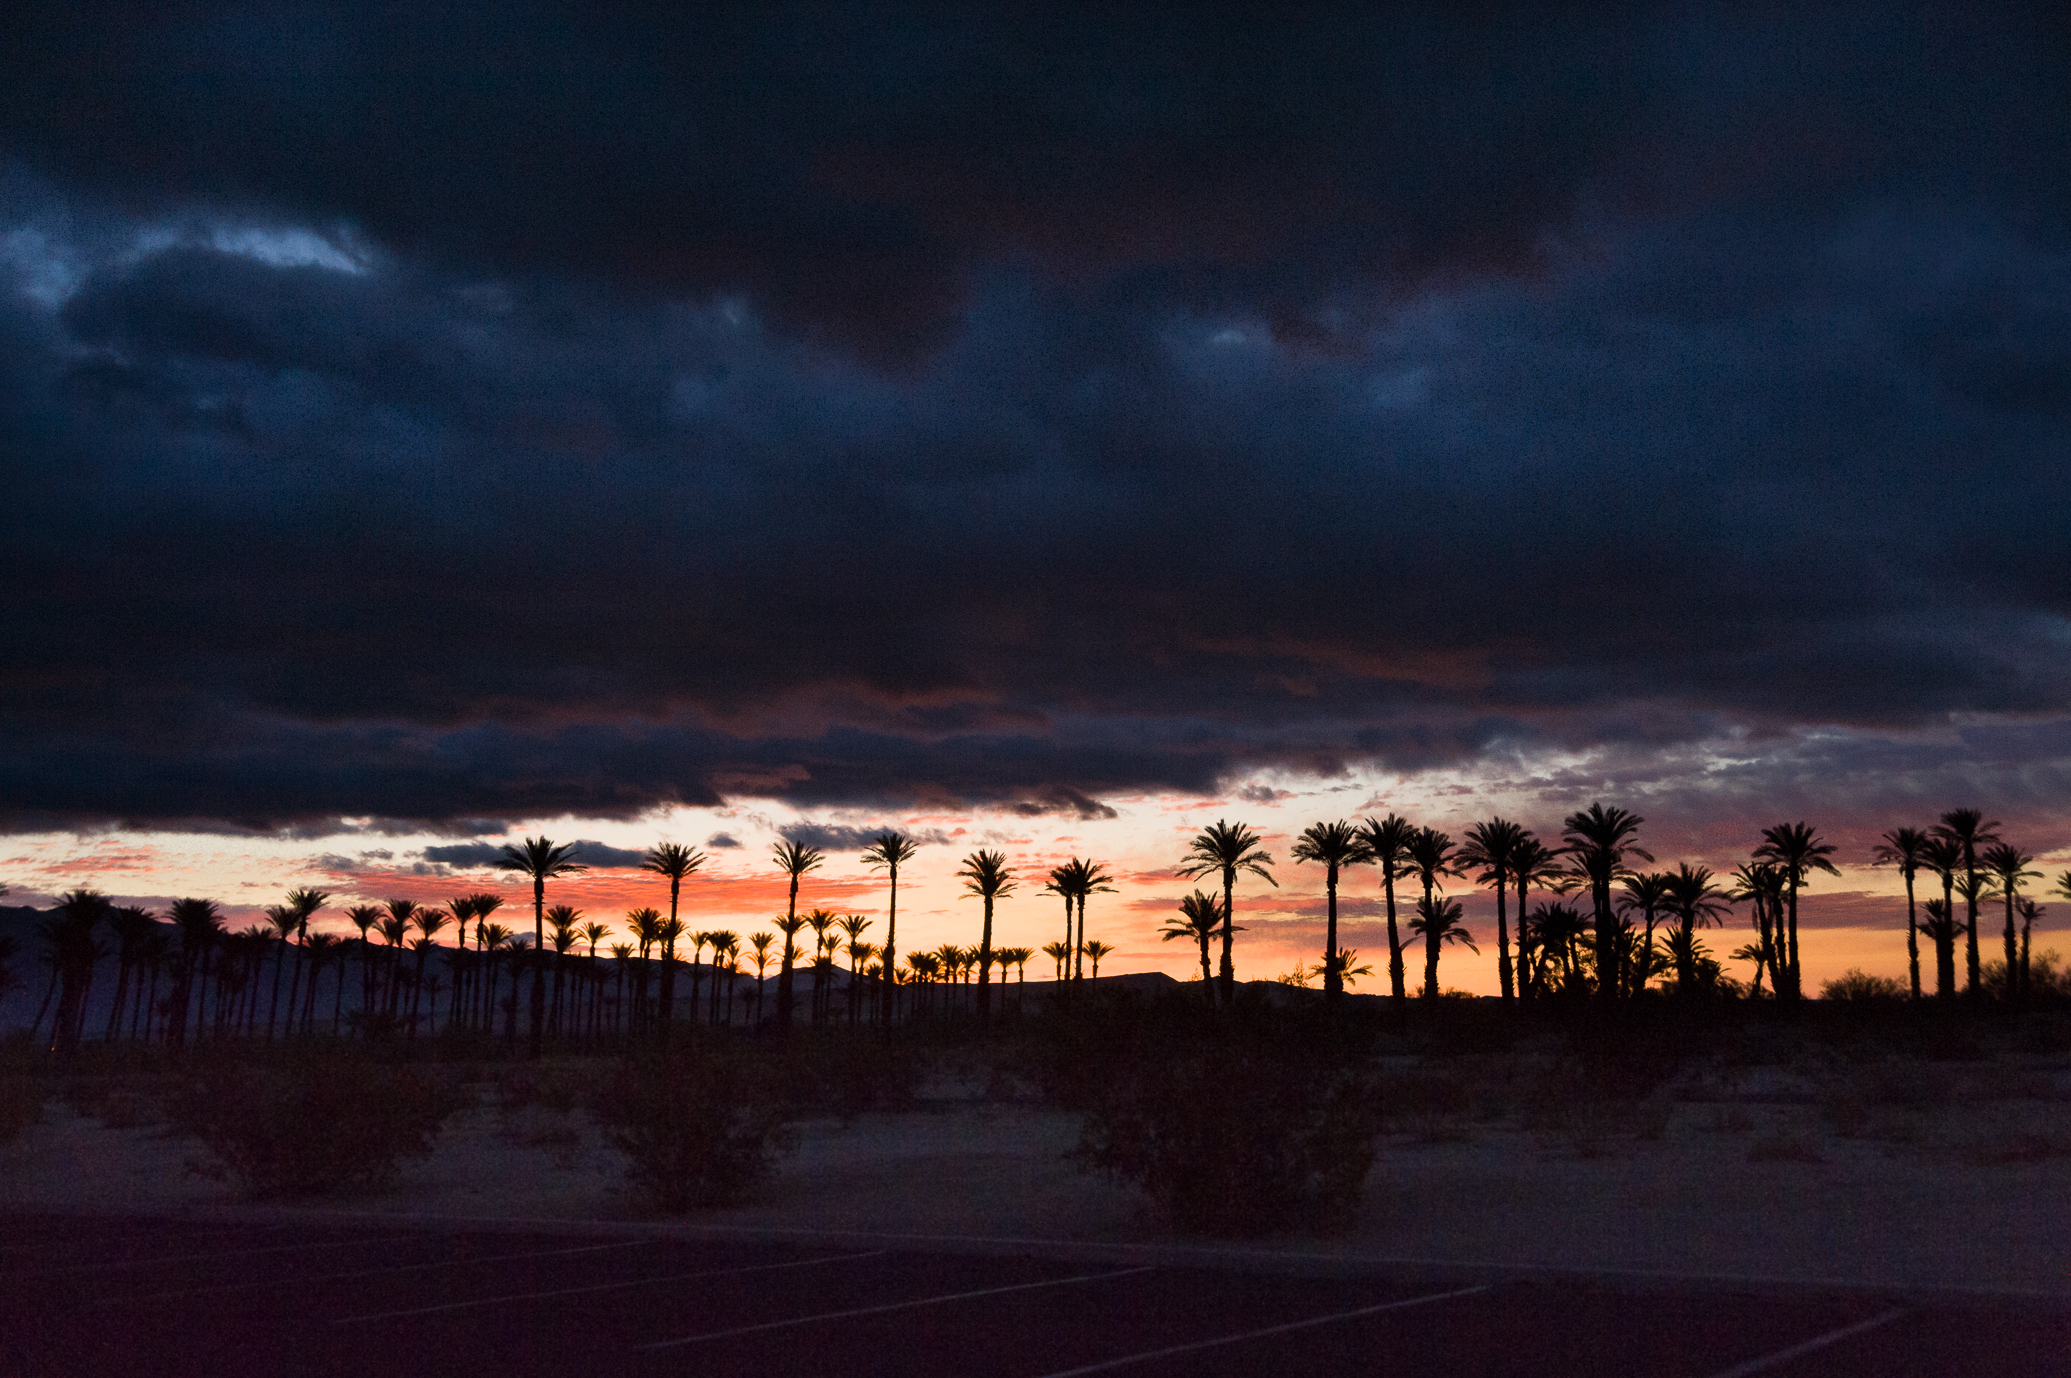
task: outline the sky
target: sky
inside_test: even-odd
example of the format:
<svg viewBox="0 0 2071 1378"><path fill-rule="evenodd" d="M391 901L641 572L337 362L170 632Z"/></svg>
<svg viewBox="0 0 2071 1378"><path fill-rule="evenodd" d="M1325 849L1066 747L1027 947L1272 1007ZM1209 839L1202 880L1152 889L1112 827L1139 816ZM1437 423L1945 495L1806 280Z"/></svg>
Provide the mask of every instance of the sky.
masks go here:
<svg viewBox="0 0 2071 1378"><path fill-rule="evenodd" d="M1808 976L1903 967L1896 879L1863 863L1881 831L1975 805L2048 868L2071 854L2071 25L2057 6L1321 6L1293 9L769 6L665 18L602 6L32 6L0 43L0 617L0 878L23 903L87 884L142 903L207 892L243 915L294 885L429 899L491 881L480 860L523 834L584 841L597 868L565 896L607 918L657 897L631 856L664 837L708 852L695 923L751 930L784 902L767 851L785 833L829 844L806 902L880 913L857 840L886 825L926 838L900 946L976 937L950 873L972 846L1000 846L1023 873L1000 939L1036 945L1055 935L1039 875L1066 855L1094 855L1123 879L1088 912L1119 970L1186 968L1155 930L1190 885L1171 874L1190 832L1221 817L1250 821L1281 861L1238 945L1245 974L1273 975L1320 947L1321 877L1286 854L1303 825L1392 810L1454 831L1498 811L1556 840L1563 815L1599 799L1636 810L1655 856L1731 868L1773 822L1810 820L1850 863L1809 908ZM1484 955L1447 956L1448 984L1494 990L1489 903L1467 897ZM1359 878L1347 940L1376 950L1372 877Z"/></svg>

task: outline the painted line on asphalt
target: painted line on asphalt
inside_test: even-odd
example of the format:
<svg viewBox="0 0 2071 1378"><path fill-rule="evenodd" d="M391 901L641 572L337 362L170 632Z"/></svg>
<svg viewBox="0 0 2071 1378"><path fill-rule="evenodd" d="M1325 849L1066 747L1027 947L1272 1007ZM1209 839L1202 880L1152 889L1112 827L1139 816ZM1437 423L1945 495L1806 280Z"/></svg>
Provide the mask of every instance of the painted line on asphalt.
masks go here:
<svg viewBox="0 0 2071 1378"><path fill-rule="evenodd" d="M885 1250L875 1250L798 1261L650 1277L618 1282L506 1295L420 1307L342 1317L332 1321L333 1325L419 1316L522 1301L598 1293L690 1280L808 1267L883 1256Z"/></svg>
<svg viewBox="0 0 2071 1378"><path fill-rule="evenodd" d="M78 1247L86 1245L111 1246L141 1240L164 1240L170 1230L148 1230L105 1236L84 1235L78 1232L56 1233L47 1238L4 1244L0 1244L0 1254L48 1248L54 1245ZM273 1225L250 1227L254 1235L279 1234L294 1227L286 1223ZM201 1232L201 1227L195 1225L194 1232Z"/></svg>
<svg viewBox="0 0 2071 1378"><path fill-rule="evenodd" d="M1361 1308L1133 1354L1047 1374L1043 1378L1074 1378L1168 1357L1393 1311L1411 1308L1478 1294L1489 1290L1485 1284L1472 1287L1373 1305Z"/></svg>
<svg viewBox="0 0 2071 1378"><path fill-rule="evenodd" d="M1153 1271L1151 1265L1127 1269L1009 1285L798 1317L667 1340L634 1345L635 1352L653 1351L706 1341L764 1332L833 1320L844 1319L1064 1285L1118 1278Z"/></svg>
<svg viewBox="0 0 2071 1378"><path fill-rule="evenodd" d="M1711 1378L1739 1378L1776 1369L1800 1357L1891 1322L1906 1314L1905 1309L1895 1308L1864 1321L1820 1335L1794 1346L1759 1357L1715 1374Z"/></svg>
<svg viewBox="0 0 2071 1378"><path fill-rule="evenodd" d="M653 1238L603 1244L441 1260L292 1280L297 1285L314 1285L446 1268L641 1247L661 1242ZM113 1294L93 1299L96 1304L112 1301L137 1302L234 1291L277 1288L283 1284L281 1279L258 1280L130 1295Z"/></svg>
<svg viewBox="0 0 2071 1378"><path fill-rule="evenodd" d="M270 1247L174 1256L166 1256L119 1262L102 1262L26 1272L0 1274L0 1281L30 1279L91 1271L97 1272L173 1263L181 1263L333 1248L343 1248L391 1242L419 1237L413 1233L317 1243L288 1244Z"/></svg>

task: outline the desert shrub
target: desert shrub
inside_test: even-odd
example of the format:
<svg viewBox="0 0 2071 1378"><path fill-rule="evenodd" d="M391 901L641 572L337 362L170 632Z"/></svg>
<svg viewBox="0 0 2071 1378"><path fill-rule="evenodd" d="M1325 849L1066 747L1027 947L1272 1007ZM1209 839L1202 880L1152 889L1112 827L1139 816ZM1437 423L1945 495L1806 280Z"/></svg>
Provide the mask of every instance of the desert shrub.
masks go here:
<svg viewBox="0 0 2071 1378"><path fill-rule="evenodd" d="M624 1159L628 1188L649 1207L667 1214L737 1200L771 1171L778 1156L795 1143L780 1090L732 1056L708 1049L624 1064L607 1078L593 1099L592 1111L608 1142Z"/></svg>
<svg viewBox="0 0 2071 1378"><path fill-rule="evenodd" d="M1300 1227L1328 1228L1358 1200L1374 1156L1373 1140L1380 1127L1380 1098L1369 1075L1277 1056L1228 1043L1159 1060L1139 1060L1115 1069L1086 1109L1074 1160L1143 1191L1164 1215L1183 1229L1223 1236L1259 1234Z"/></svg>
<svg viewBox="0 0 2071 1378"><path fill-rule="evenodd" d="M1813 1143L1803 1136L1779 1131L1759 1137L1750 1144L1747 1155L1748 1162L1761 1163L1765 1162L1819 1164L1826 1160Z"/></svg>
<svg viewBox="0 0 2071 1378"><path fill-rule="evenodd" d="M1823 983L1820 993L1820 999L1832 1001L1894 1001L1908 998L1907 984L1895 978L1868 974L1858 969L1850 969L1841 976Z"/></svg>
<svg viewBox="0 0 2071 1378"><path fill-rule="evenodd" d="M886 1040L872 1031L847 1034L836 1032L796 1041L779 1066L783 1099L799 1113L830 1113L847 1119L868 1110L898 1109L910 1105L928 1061L928 1051L909 1040Z"/></svg>
<svg viewBox="0 0 2071 1378"><path fill-rule="evenodd" d="M206 1153L195 1170L263 1198L293 1198L345 1194L379 1188L392 1180L404 1159L427 1155L443 1122L460 1103L455 1090L416 1069L385 1067L347 1049L299 1050L274 1060L228 1057L203 1065L173 1098L168 1108L174 1129L200 1140Z"/></svg>

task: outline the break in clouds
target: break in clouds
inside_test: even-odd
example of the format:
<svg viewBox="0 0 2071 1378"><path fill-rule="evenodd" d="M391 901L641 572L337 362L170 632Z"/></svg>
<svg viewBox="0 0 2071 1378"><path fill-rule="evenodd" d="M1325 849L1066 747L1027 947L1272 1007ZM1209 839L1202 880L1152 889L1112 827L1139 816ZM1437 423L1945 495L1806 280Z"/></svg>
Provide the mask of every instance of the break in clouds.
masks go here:
<svg viewBox="0 0 2071 1378"><path fill-rule="evenodd" d="M1792 798L1846 815L1971 803L2056 818L2071 795L2064 707L2071 684L2071 193L2071 38L2056 15L1853 6L1763 23L1490 11L1473 21L1333 11L1255 29L1172 18L1061 24L983 14L856 18L836 6L684 25L663 43L573 8L490 22L464 6L407 16L175 10L144 21L78 9L24 17L0 91L0 417L7 631L0 787L12 828L108 824L325 832L350 817L471 836L528 815L620 816L753 794L808 808L959 807L1098 819L1116 793L1207 792L1260 771L1518 769L1581 793L1623 781L1687 812Z"/></svg>

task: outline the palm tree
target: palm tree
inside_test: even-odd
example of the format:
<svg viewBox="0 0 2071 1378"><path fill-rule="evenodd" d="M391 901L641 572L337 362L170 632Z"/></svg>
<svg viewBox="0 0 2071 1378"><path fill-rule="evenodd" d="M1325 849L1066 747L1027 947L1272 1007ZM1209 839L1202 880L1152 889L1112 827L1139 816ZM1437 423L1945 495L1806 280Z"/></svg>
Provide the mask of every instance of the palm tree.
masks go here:
<svg viewBox="0 0 2071 1378"><path fill-rule="evenodd" d="M112 908L106 896L95 890L81 888L61 896L56 916L42 921L41 930L60 991L49 1050L61 1054L72 1054L81 1039L87 993L102 950L94 938L94 930Z"/></svg>
<svg viewBox="0 0 2071 1378"><path fill-rule="evenodd" d="M1043 946L1040 950L1042 954L1052 957L1054 966L1053 979L1060 984L1064 981L1066 964L1071 954L1070 946L1061 942L1053 942Z"/></svg>
<svg viewBox="0 0 2071 1378"><path fill-rule="evenodd" d="M778 867L789 879L789 896L786 918L791 926L778 925L785 938L779 974L776 1018L781 1036L788 1037L793 1008L793 974L796 957L796 936L801 925L797 915L797 899L801 875L820 867L825 857L820 850L786 838L774 846L773 855Z"/></svg>
<svg viewBox="0 0 2071 1378"><path fill-rule="evenodd" d="M1575 874L1591 887L1595 922L1597 990L1606 1000L1617 995L1612 885L1629 871L1628 856L1651 862L1654 857L1637 846L1634 839L1644 819L1620 807L1607 808L1597 801L1587 810L1573 813L1564 820L1563 842L1574 861Z"/></svg>
<svg viewBox="0 0 2071 1378"><path fill-rule="evenodd" d="M983 905L983 922L980 945L977 951L977 1013L982 1022L989 1017L988 971L992 957L992 933L995 901L1014 892L1016 884L1002 852L980 849L966 856L963 867L954 874L965 881L965 896L981 898Z"/></svg>
<svg viewBox="0 0 2071 1378"><path fill-rule="evenodd" d="M1114 950L1112 946L1096 939L1089 939L1080 946L1082 951L1092 964L1092 978L1097 980L1099 962L1105 957L1112 954Z"/></svg>
<svg viewBox="0 0 2071 1378"><path fill-rule="evenodd" d="M1793 824L1779 824L1764 830L1762 845L1756 849L1755 856L1774 862L1782 873L1786 896L1787 938L1783 953L1789 977L1786 999L1795 1001L1801 998L1802 985L1797 934L1797 904L1799 889L1808 882L1810 871L1819 870L1838 876L1839 872L1827 858L1836 850L1831 844L1823 843L1809 824L1801 821Z"/></svg>
<svg viewBox="0 0 2071 1378"><path fill-rule="evenodd" d="M1381 870L1386 904L1389 941L1389 971L1396 1023L1399 1028L1406 1017L1406 979L1401 938L1398 928L1395 883L1398 877L1408 874L1410 866L1409 845L1417 831L1416 826L1391 812L1385 820L1366 819L1362 825L1361 836L1374 860Z"/></svg>
<svg viewBox="0 0 2071 1378"><path fill-rule="evenodd" d="M2020 969L2019 996L2023 1001L2027 998L2030 988L2030 947L2032 926L2041 920L2046 910L2033 899L2024 897L2018 901L2018 908L2022 918L2020 941Z"/></svg>
<svg viewBox="0 0 2071 1378"><path fill-rule="evenodd" d="M452 920L447 913L436 908L420 908L412 918L421 936L420 940L415 946L417 957L415 980L412 991L408 1028L409 1036L414 1038L419 1014L419 997L425 983L425 965L430 949L435 946L436 936Z"/></svg>
<svg viewBox="0 0 2071 1378"><path fill-rule="evenodd" d="M126 1004L131 1004L132 972L136 973L135 987L142 988L141 965L146 946L156 930L157 918L150 912L134 906L113 908L106 918L117 939L118 980L107 1026L104 1032L104 1042L112 1042L119 1032L121 1016ZM0 978L0 996L4 996L10 982ZM4 973L6 957L0 953L0 973Z"/></svg>
<svg viewBox="0 0 2071 1378"><path fill-rule="evenodd" d="M822 908L816 908L807 915L807 922L815 934L815 946L813 966L814 982L811 1006L811 1022L817 1029L828 1015L832 963L830 931L838 918L836 912Z"/></svg>
<svg viewBox="0 0 2071 1378"><path fill-rule="evenodd" d="M1434 904L1442 877L1455 873L1451 854L1455 845L1448 835L1431 826L1415 830L1409 840L1408 855L1412 872L1420 882L1423 894L1418 909L1422 919L1411 923L1412 932L1421 934L1425 937L1427 996L1436 996L1435 977L1439 946L1448 930L1442 925L1435 927L1432 915L1442 912ZM1461 907L1456 904L1452 906L1456 917Z"/></svg>
<svg viewBox="0 0 2071 1378"><path fill-rule="evenodd" d="M1182 919L1168 921L1160 933L1163 940L1190 939L1198 944L1204 988L1211 1005L1213 1001L1213 982L1211 968L1210 942L1222 919L1221 902L1216 896L1198 889L1182 900L1178 908Z"/></svg>
<svg viewBox="0 0 2071 1378"><path fill-rule="evenodd" d="M190 1014L190 998L205 993L208 954L222 936L222 916L212 900L187 898L176 900L170 908L170 915L181 936L180 958L171 998L172 1007L166 1033L167 1042L174 1048L184 1047ZM197 1007L192 1016L198 1024L202 1014ZM203 989L196 992L197 977Z"/></svg>
<svg viewBox="0 0 2071 1378"><path fill-rule="evenodd" d="M878 836L860 857L869 869L886 871L889 888L887 927L880 965L883 975L879 1020L888 1027L896 1020L896 902L899 867L917 854L918 842L895 831L886 831Z"/></svg>
<svg viewBox="0 0 2071 1378"><path fill-rule="evenodd" d="M294 937L296 945L294 973L290 981L289 1014L288 1024L291 1032L301 982L304 948L307 942L309 921L330 899L329 892L304 887L290 890L286 897L287 905L298 915ZM269 1039L271 1036L271 1016L269 1022Z"/></svg>
<svg viewBox="0 0 2071 1378"><path fill-rule="evenodd" d="M770 950L775 941L775 934L765 931L750 934L749 943L754 955L756 971L756 1020L760 1022L763 1006L763 986Z"/></svg>
<svg viewBox="0 0 2071 1378"><path fill-rule="evenodd" d="M1962 865L1962 844L1931 829L1922 852L1922 865L1941 881L1944 916L1954 913L1954 880ZM1954 999L1956 985L1954 951L1955 929L1945 925L1940 937L1930 936L1936 942L1937 976L1937 999Z"/></svg>
<svg viewBox="0 0 2071 1378"><path fill-rule="evenodd" d="M1462 924L1463 910L1461 903L1427 891L1416 907L1416 912L1409 925L1411 932L1424 937L1426 955L1424 999L1435 1002L1440 994L1437 974L1441 947L1445 942L1458 943L1479 954L1470 931Z"/></svg>
<svg viewBox="0 0 2071 1378"><path fill-rule="evenodd" d="M1936 835L1955 843L1960 850L1962 870L1969 879L1966 948L1967 983L1965 992L1975 997L1979 992L1980 969L1977 900L1981 892L1977 885L1980 852L1985 846L2001 841L1996 830L2001 825L1995 821L1987 822L1979 809L1960 808L1944 813L1933 831Z"/></svg>
<svg viewBox="0 0 2071 1378"><path fill-rule="evenodd" d="M1929 839L1925 831L1909 827L1899 827L1884 833L1873 853L1873 865L1897 864L1905 885L1908 905L1908 949L1911 996L1915 1001L1921 999L1922 989L1915 897L1915 879L1925 863L1925 852Z"/></svg>
<svg viewBox="0 0 2071 1378"><path fill-rule="evenodd" d="M279 950L274 963L275 968L267 1033L269 1042L274 1036L279 1009L283 970L286 953L301 916L291 907L286 905L266 906L263 911L273 934L278 937Z"/></svg>
<svg viewBox="0 0 2071 1378"><path fill-rule="evenodd" d="M1372 975L1371 964L1358 964L1358 950L1343 948L1326 962L1326 966L1334 968L1347 989L1354 987L1358 978Z"/></svg>
<svg viewBox="0 0 2071 1378"><path fill-rule="evenodd" d="M535 931L532 950L536 954L543 950L545 941L544 900L545 885L548 879L587 872L589 868L572 860L576 844L555 844L543 836L524 840L523 847L506 843L497 867L529 876L533 883L535 907ZM535 961L531 997L530 1056L535 1059L542 1055L545 1023L545 993L543 963Z"/></svg>
<svg viewBox="0 0 2071 1378"><path fill-rule="evenodd" d="M1627 913L1638 911L1643 915L1644 927L1639 942L1635 945L1632 962L1628 968L1630 994L1641 994L1657 970L1658 954L1654 944L1656 922L1667 901L1672 874L1664 872L1631 873L1620 879L1624 893L1617 902Z"/></svg>
<svg viewBox="0 0 2071 1378"><path fill-rule="evenodd" d="M702 867L707 859L704 854L684 845L671 842L655 844L644 856L640 864L641 869L666 877L670 885L670 919L677 919L682 880ZM662 1036L665 1041L672 1024L673 996L673 967L665 960L665 972L662 985L660 1019ZM693 1003L695 999L695 974L693 970Z"/></svg>
<svg viewBox="0 0 2071 1378"><path fill-rule="evenodd" d="M1232 948L1234 931L1233 893L1236 875L1240 870L1263 879L1277 888L1277 882L1267 868L1274 859L1260 847L1260 837L1243 824L1220 820L1193 837L1177 875L1191 879L1220 874L1223 883L1221 981L1220 999L1225 1006L1234 1001L1234 969Z"/></svg>
<svg viewBox="0 0 2071 1378"><path fill-rule="evenodd" d="M849 1023L853 1026L860 1022L861 963L867 955L859 952L860 947L868 946L875 952L875 945L862 943L862 935L873 921L861 914L852 914L839 920L838 927L847 939L847 949L851 959L850 979L848 985Z"/></svg>
<svg viewBox="0 0 2071 1378"><path fill-rule="evenodd" d="M1678 994L1688 995L1694 988L1697 962L1702 955L1702 946L1695 937L1695 930L1713 924L1729 907L1724 894L1713 884L1714 874L1709 868L1683 862L1675 873L1665 873L1663 905L1677 923L1670 940L1671 955L1675 962Z"/></svg>
<svg viewBox="0 0 2071 1378"><path fill-rule="evenodd" d="M1953 918L1953 897L1940 899L1929 898L1923 905L1926 917L1921 923L1921 929L1936 946L1938 962L1937 1000L1953 1000L1955 984L1954 963L1954 946L1960 922Z"/></svg>
<svg viewBox="0 0 2071 1378"><path fill-rule="evenodd" d="M1521 997L1528 998L1536 993L1536 977L1544 964L1531 961L1533 936L1527 918L1528 892L1535 887L1561 893L1569 877L1560 853L1546 846L1528 831L1511 849L1510 870L1515 887L1518 917L1516 937L1516 965L1518 990Z"/></svg>
<svg viewBox="0 0 2071 1378"><path fill-rule="evenodd" d="M1515 997L1506 910L1506 887L1518 849L1531 835L1518 824L1498 816L1468 828L1457 863L1461 869L1480 868L1475 880L1481 884L1494 884L1497 904L1500 991L1503 1002L1510 1003ZM1520 894L1520 919L1523 913Z"/></svg>
<svg viewBox="0 0 2071 1378"><path fill-rule="evenodd" d="M1371 862L1374 858L1358 829L1348 821L1341 820L1331 823L1314 823L1302 833L1291 850L1294 862L1317 862L1326 866L1327 928L1323 962L1326 1000L1335 1003L1341 1001L1343 993L1342 981L1333 959L1338 950L1338 883L1341 867Z"/></svg>
<svg viewBox="0 0 2071 1378"><path fill-rule="evenodd" d="M2042 873L2029 868L2035 858L2020 852L2015 846L2001 842L1990 847L1980 858L1981 867L1990 874L2005 903L2005 921L2004 940L2006 975L2006 996L2010 1003L2019 997L2017 975L2019 966L2015 919L2018 891L2023 880L2041 878Z"/></svg>

